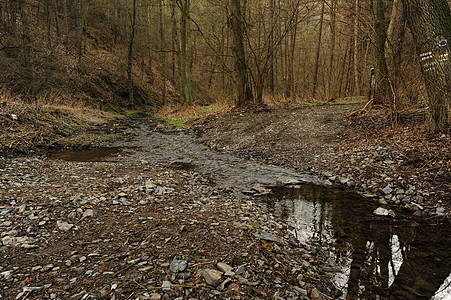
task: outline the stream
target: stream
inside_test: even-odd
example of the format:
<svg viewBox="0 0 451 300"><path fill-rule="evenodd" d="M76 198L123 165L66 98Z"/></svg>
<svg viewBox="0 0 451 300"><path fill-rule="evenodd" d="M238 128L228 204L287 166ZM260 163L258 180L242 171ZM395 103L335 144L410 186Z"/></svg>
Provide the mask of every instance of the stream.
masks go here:
<svg viewBox="0 0 451 300"><path fill-rule="evenodd" d="M328 271L334 274L335 283L343 292L343 299L427 299L439 300L451 299L451 239L449 233L450 225L434 226L396 219L375 217L372 213L377 205L355 194L331 188L326 188L321 180L309 174L299 174L292 170L260 163L213 150L197 142L194 134L186 130L166 129L156 121L147 119L122 120L126 123L118 127L118 138L102 147L91 150L62 152L53 154L50 158L71 161L83 161L87 162L144 161L172 168L189 170L208 175L218 186L234 190L238 193L245 192L255 186L277 186L270 195L266 195L261 199L274 213L284 218L290 226L290 230L300 243L317 246L328 260ZM283 188L288 184L294 188Z"/></svg>

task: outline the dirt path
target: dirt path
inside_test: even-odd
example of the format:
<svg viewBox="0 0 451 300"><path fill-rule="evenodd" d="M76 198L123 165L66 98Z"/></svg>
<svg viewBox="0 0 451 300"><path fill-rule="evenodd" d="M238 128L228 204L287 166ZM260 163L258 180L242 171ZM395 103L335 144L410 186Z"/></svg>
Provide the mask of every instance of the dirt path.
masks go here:
<svg viewBox="0 0 451 300"><path fill-rule="evenodd" d="M362 118L354 123L344 117L360 106L354 104L346 105L331 105L271 110L258 112L232 112L215 117L197 127L202 142L212 148L242 157L254 159L300 171L305 171L331 182L335 185L356 191L388 208L397 209L406 209L406 216L428 217L433 220L450 218L451 184L451 150L451 137L444 134L438 137L433 137L420 133L422 129L408 125L401 125L397 131L387 129L390 125L383 122L382 116L369 116L367 122Z"/></svg>

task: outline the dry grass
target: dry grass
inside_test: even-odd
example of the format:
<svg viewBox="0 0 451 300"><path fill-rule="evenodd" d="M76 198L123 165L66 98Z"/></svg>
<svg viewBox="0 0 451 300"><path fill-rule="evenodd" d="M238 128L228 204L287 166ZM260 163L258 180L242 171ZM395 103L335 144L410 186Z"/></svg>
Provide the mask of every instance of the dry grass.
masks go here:
<svg viewBox="0 0 451 300"><path fill-rule="evenodd" d="M224 104L214 104L206 106L202 106L197 104L189 105L189 106L177 104L169 104L160 109L160 110L155 116L159 119L163 120L171 126L181 127L185 127L197 122L201 121L206 118L212 115L220 114L231 110L232 106Z"/></svg>
<svg viewBox="0 0 451 300"><path fill-rule="evenodd" d="M36 98L33 103L27 102L17 96L13 96L6 91L0 89L0 148L18 149L21 150L36 146L46 147L59 145L63 142L63 138L74 134L91 126L104 123L109 119L120 117L120 115L90 108L86 104L79 100L71 99L65 99L57 94L50 94Z"/></svg>

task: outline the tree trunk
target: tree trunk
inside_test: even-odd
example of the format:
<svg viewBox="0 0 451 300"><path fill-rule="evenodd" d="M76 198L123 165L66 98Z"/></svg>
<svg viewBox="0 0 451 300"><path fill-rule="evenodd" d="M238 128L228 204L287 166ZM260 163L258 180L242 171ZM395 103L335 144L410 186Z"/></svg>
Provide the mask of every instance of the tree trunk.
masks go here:
<svg viewBox="0 0 451 300"><path fill-rule="evenodd" d="M65 30L65 42L66 48L68 44L69 32L68 17L67 4L67 0L64 0L63 3L64 8L64 12Z"/></svg>
<svg viewBox="0 0 451 300"><path fill-rule="evenodd" d="M76 17L77 37L78 60L78 64L80 68L81 65L82 54L83 42L83 34L82 15L82 1L84 0L77 0L77 7L76 12L77 10Z"/></svg>
<svg viewBox="0 0 451 300"><path fill-rule="evenodd" d="M118 33L118 0L114 0L114 14L113 19L114 17L113 24L113 29L114 39L114 43L115 47L117 45Z"/></svg>
<svg viewBox="0 0 451 300"><path fill-rule="evenodd" d="M383 0L372 0L373 24L374 29L373 34L373 52L375 71L375 78L376 82L374 103L379 105L392 102L388 100L390 96L388 71L385 56L385 49L386 33Z"/></svg>
<svg viewBox="0 0 451 300"><path fill-rule="evenodd" d="M359 63L358 56L359 50L358 52L359 34L359 23L360 5L359 0L355 0L354 15L354 28L353 37L354 41L353 56L353 65L354 79L355 93L357 97L361 94L360 85Z"/></svg>
<svg viewBox="0 0 451 300"><path fill-rule="evenodd" d="M60 35L59 19L58 16L58 9L57 0L54 0L54 9L55 21L55 25L57 36L57 41L59 41Z"/></svg>
<svg viewBox="0 0 451 300"><path fill-rule="evenodd" d="M318 75L319 63L321 46L322 34L323 24L325 5L325 0L322 1L320 20L319 27L318 39L316 55L315 61L314 72L313 87L312 98L315 98L317 89Z"/></svg>
<svg viewBox="0 0 451 300"><path fill-rule="evenodd" d="M28 9L26 0L20 0L20 5L23 34L22 33L23 41L23 45L24 57L27 75L28 79L32 82L34 77L32 50L31 32L30 31L29 18Z"/></svg>
<svg viewBox="0 0 451 300"><path fill-rule="evenodd" d="M403 41L405 33L405 14L401 0L394 0L393 7L391 17L387 32L387 47L388 57L391 62L393 78L398 81L400 66L401 66L402 48Z"/></svg>
<svg viewBox="0 0 451 300"><path fill-rule="evenodd" d="M294 14L294 20L293 29L292 33L291 40L288 64L288 97L294 102L296 96L295 93L295 82L294 65L295 61L294 59L296 46L297 36L297 32L299 16L299 10L297 6L293 9L295 9Z"/></svg>
<svg viewBox="0 0 451 300"><path fill-rule="evenodd" d="M16 34L17 26L17 21L16 17L17 13L17 0L12 0L10 1L9 12L9 20L12 34L14 35Z"/></svg>
<svg viewBox="0 0 451 300"><path fill-rule="evenodd" d="M451 37L451 17L450 8L446 0L402 0L406 13L407 21L416 45L416 49L421 61L421 67L428 94L429 104L427 128L431 131L449 130L450 126L451 76L451 67L449 53L451 48L449 44Z"/></svg>
<svg viewBox="0 0 451 300"><path fill-rule="evenodd" d="M163 12L163 1L165 0L160 0L159 3L159 15L160 29L161 59L162 68L163 82L162 99L162 103L165 104L166 102L166 51L166 43L164 35L164 31Z"/></svg>
<svg viewBox="0 0 451 300"><path fill-rule="evenodd" d="M248 75L244 45L244 39L245 9L242 7L241 0L231 0L231 14L230 21L233 43L232 50L235 62L235 71L236 75L235 84L237 91L237 95L236 106L245 106L251 104L252 100L252 93L249 88Z"/></svg>
<svg viewBox="0 0 451 300"><path fill-rule="evenodd" d="M270 0L270 26L269 47L269 58L270 60L269 65L270 63L269 81L270 89L271 93L274 93L274 28L275 30L274 21L275 1L276 0Z"/></svg>
<svg viewBox="0 0 451 300"><path fill-rule="evenodd" d="M133 50L134 42L136 27L136 0L133 0L132 12L131 19L131 29L129 41L128 46L128 59L127 70L128 80L127 85L128 87L130 105L134 103L134 87L132 74L133 62Z"/></svg>
<svg viewBox="0 0 451 300"><path fill-rule="evenodd" d="M180 47L181 49L179 57L180 65L180 91L181 103L186 104L190 103L192 99L191 92L191 80L190 71L191 65L189 57L191 56L192 47L191 43L190 18L190 0L183 0L181 7L182 12L181 21L181 32Z"/></svg>
<svg viewBox="0 0 451 300"><path fill-rule="evenodd" d="M331 99L335 98L335 93L336 89L335 84L334 59L335 46L336 34L336 0L331 0L330 15L330 25L331 37L330 46L329 69L328 91L328 95L329 99Z"/></svg>
<svg viewBox="0 0 451 300"><path fill-rule="evenodd" d="M176 9L175 0L170 0L171 2L171 14L172 28L171 32L172 38L172 71L173 83L175 83L176 79L176 58L178 51L177 52L178 44L177 24L176 15Z"/></svg>

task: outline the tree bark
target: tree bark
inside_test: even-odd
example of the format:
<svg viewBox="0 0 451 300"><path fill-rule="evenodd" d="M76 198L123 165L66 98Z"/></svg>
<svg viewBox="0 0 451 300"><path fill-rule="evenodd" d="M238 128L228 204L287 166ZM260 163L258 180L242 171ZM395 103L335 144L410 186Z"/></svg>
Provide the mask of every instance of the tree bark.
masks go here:
<svg viewBox="0 0 451 300"><path fill-rule="evenodd" d="M388 70L385 57L385 49L386 33L383 0L372 0L373 24L374 29L373 32L373 54L375 70L375 78L376 82L374 103L380 105L386 103L392 103L389 100L390 95Z"/></svg>
<svg viewBox="0 0 451 300"><path fill-rule="evenodd" d="M32 82L34 78L34 76L32 50L31 31L30 32L29 18L28 9L26 0L20 0L21 20L22 20L23 30L22 36L23 38L23 45L24 57L27 75L28 79Z"/></svg>
<svg viewBox="0 0 451 300"><path fill-rule="evenodd" d="M171 32L172 38L172 73L173 83L177 82L176 81L176 58L178 51L177 52L178 42L177 26L176 13L176 9L175 0L170 0L171 6L171 16L172 28Z"/></svg>
<svg viewBox="0 0 451 300"><path fill-rule="evenodd" d="M451 73L451 67L449 54L450 50L451 28L451 17L450 8L446 0L402 0L406 13L408 24L413 36L416 46L417 53L421 61L421 68L428 94L429 103L427 127L430 131L450 130Z"/></svg>
<svg viewBox="0 0 451 300"><path fill-rule="evenodd" d="M132 8L131 21L131 29L129 41L128 46L128 57L127 70L128 80L127 85L128 87L130 105L134 103L134 86L132 74L133 62L133 50L134 42L136 27L136 0L133 0Z"/></svg>
<svg viewBox="0 0 451 300"><path fill-rule="evenodd" d="M389 58L391 62L393 78L397 80L399 76L399 72L401 64L402 51L403 41L405 33L405 22L406 24L405 14L401 0L395 0L393 4L392 12L387 32L387 53Z"/></svg>
<svg viewBox="0 0 451 300"><path fill-rule="evenodd" d="M115 47L117 45L118 33L118 0L114 0L114 4L113 11L114 9L113 15L114 13L113 20L113 27L114 43Z"/></svg>
<svg viewBox="0 0 451 300"><path fill-rule="evenodd" d="M355 0L354 15L354 28L353 37L354 41L353 56L353 65L354 79L355 93L357 97L361 94L360 87L360 80L358 55L359 31L359 21L360 5L359 0Z"/></svg>
<svg viewBox="0 0 451 300"><path fill-rule="evenodd" d="M294 21L292 33L291 40L288 64L288 97L293 101L294 101L296 96L295 93L295 82L294 65L295 61L294 59L296 46L297 36L298 23L299 17L299 10L297 6L295 6L294 9Z"/></svg>
<svg viewBox="0 0 451 300"><path fill-rule="evenodd" d="M53 5L54 3L54 9L55 21L55 25L57 36L57 41L59 41L60 35L59 19L58 16L58 9L57 0L54 0Z"/></svg>
<svg viewBox="0 0 451 300"><path fill-rule="evenodd" d="M270 0L270 34L269 39L270 65L269 80L270 90L273 94L274 92L274 32L275 28L274 23L275 1L276 0Z"/></svg>
<svg viewBox="0 0 451 300"><path fill-rule="evenodd" d="M319 27L319 29L316 56L315 61L314 72L313 87L312 98L315 98L317 89L318 75L319 63L321 46L322 34L323 24L325 5L325 0L322 0L321 11Z"/></svg>
<svg viewBox="0 0 451 300"><path fill-rule="evenodd" d="M82 56L83 42L83 33L82 14L82 1L84 0L77 0L76 17L77 37L78 60L78 62L79 68L81 65Z"/></svg>
<svg viewBox="0 0 451 300"><path fill-rule="evenodd" d="M182 104L186 104L190 103L192 99L191 90L191 62L190 60L192 48L191 40L190 19L190 0L181 0L181 10L182 14L181 19L181 23L180 32L181 30L180 46L181 50L179 56L180 72L180 95Z"/></svg>
<svg viewBox="0 0 451 300"><path fill-rule="evenodd" d="M335 51L336 29L336 0L331 0L330 15L330 26L331 36L330 47L329 68L328 91L328 95L329 99L331 99L335 98L335 94L336 90L335 83L334 61Z"/></svg>
<svg viewBox="0 0 451 300"><path fill-rule="evenodd" d="M240 0L231 0L231 14L230 21L233 43L232 50L235 62L235 84L237 92L236 106L245 106L251 104L252 100L253 100L252 93L249 86L248 75L244 44L244 39L245 9L243 8Z"/></svg>
<svg viewBox="0 0 451 300"><path fill-rule="evenodd" d="M166 51L166 42L164 34L164 30L163 11L163 0L159 0L159 15L160 29L161 59L162 68L163 82L162 99L162 103L165 104L166 102Z"/></svg>
<svg viewBox="0 0 451 300"><path fill-rule="evenodd" d="M68 44L69 32L68 17L67 4L67 0L64 0L63 3L64 9L64 13L65 31L65 42L66 48Z"/></svg>

